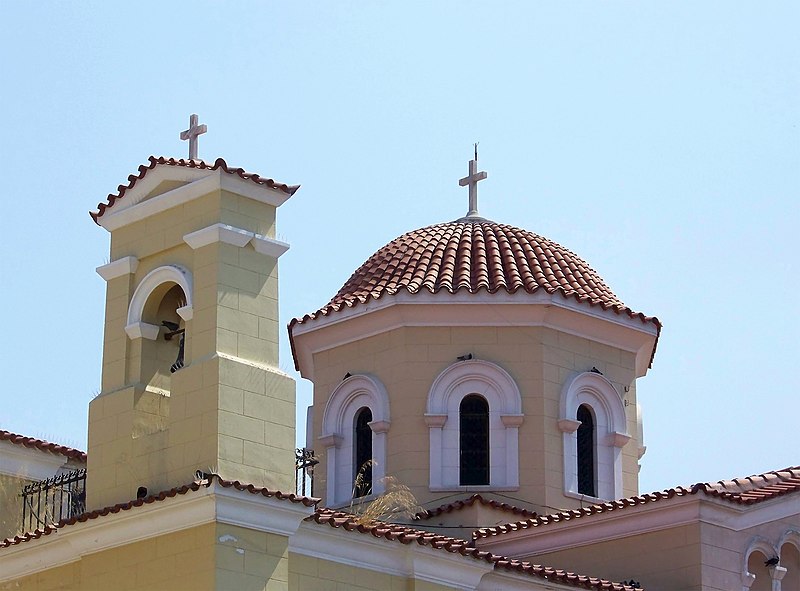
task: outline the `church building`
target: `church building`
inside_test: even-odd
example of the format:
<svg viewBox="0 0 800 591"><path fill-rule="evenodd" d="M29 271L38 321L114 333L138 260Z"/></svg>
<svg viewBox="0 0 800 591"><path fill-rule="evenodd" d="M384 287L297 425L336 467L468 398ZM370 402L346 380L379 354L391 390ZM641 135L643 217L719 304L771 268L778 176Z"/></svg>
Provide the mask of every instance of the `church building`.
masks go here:
<svg viewBox="0 0 800 591"><path fill-rule="evenodd" d="M478 185L488 174L479 170L477 152L460 184L468 189L469 206L465 216L409 231L368 256L324 307L297 311L287 330L295 368L314 385L304 448L296 451L295 382L279 368L279 341L288 337L278 320L278 261L291 245L276 238L277 210L300 188L197 156L197 136L205 130L194 115L182 138L190 141L189 159L153 157L90 214L110 236L110 261L96 270L107 283L101 393L89 404L87 452L0 430L0 563L0 590L206 589L268 591L373 591L498 590L800 591L800 466L776 469L759 475L646 493L639 490L638 472L645 449L635 382L653 368L661 327L659 320L626 306L588 263L566 248L528 230L483 218L478 211Z"/></svg>

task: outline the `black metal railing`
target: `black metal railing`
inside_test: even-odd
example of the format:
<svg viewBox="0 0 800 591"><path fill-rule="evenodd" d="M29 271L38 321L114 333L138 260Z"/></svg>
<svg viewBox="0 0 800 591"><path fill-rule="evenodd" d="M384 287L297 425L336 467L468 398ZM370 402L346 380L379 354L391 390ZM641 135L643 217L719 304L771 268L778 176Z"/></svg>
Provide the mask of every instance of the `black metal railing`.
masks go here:
<svg viewBox="0 0 800 591"><path fill-rule="evenodd" d="M85 498L86 470L81 468L76 470L24 486L20 495L22 499L22 531L26 532L58 523L61 519L68 519L85 511Z"/></svg>
<svg viewBox="0 0 800 591"><path fill-rule="evenodd" d="M319 462L315 455L313 449L303 448L296 448L296 493L302 495L309 496L313 496L313 486L314 468Z"/></svg>

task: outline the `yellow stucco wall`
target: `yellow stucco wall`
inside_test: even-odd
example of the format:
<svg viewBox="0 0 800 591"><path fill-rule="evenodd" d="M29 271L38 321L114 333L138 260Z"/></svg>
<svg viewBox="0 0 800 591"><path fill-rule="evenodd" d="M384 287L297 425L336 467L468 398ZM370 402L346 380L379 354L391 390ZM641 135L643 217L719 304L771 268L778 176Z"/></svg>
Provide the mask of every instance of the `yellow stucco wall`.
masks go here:
<svg viewBox="0 0 800 591"><path fill-rule="evenodd" d="M634 354L544 327L407 327L393 330L314 354L314 434L320 436L325 406L330 395L346 374L370 373L378 377L387 388L391 405L391 426L388 432L387 453L387 473L409 487L421 505L441 498L444 494L429 492L429 431L423 417L430 388L438 375L465 353L497 364L509 373L520 389L525 419L519 430L520 468L520 488L512 495L529 501L534 508L577 508L581 501L563 496L563 437L557 426L562 386L572 375L597 367L615 386L619 392L625 392L628 433L634 437L623 449L623 478L624 496L638 493L638 469ZM324 497L326 489L325 448L315 441L315 451L322 460L315 474L315 494Z"/></svg>
<svg viewBox="0 0 800 591"><path fill-rule="evenodd" d="M22 499L18 496L24 485L29 483L29 481L18 477L0 474L0 539L4 539L8 537L12 537L20 532L21 519L22 513Z"/></svg>
<svg viewBox="0 0 800 591"><path fill-rule="evenodd" d="M541 553L524 559L579 573L586 573L612 581L628 580L635 577L645 589L677 591L698 591L702 590L701 569L701 523L697 523L641 534L627 538L585 545L549 553Z"/></svg>
<svg viewBox="0 0 800 591"><path fill-rule="evenodd" d="M139 262L135 273L110 280L107 285L106 316L103 357L102 392L90 405L89 415L87 504L90 509L128 501L141 485L153 492L192 481L196 470L219 472L224 477L285 490L294 490L295 381L278 371L278 271L276 258L257 253L251 245L240 248L220 241L193 250L182 238L187 234L220 222L273 238L275 234L275 207L221 189L191 201L114 230L111 237L111 261L133 255ZM178 351L177 341L129 339L125 332L129 304L137 286L149 272L164 265L181 265L193 274L193 318L186 321L185 367L172 375L168 370ZM180 320L172 310L161 309L147 301L145 322L157 325L163 320ZM163 181L148 198L178 185L173 181Z"/></svg>
<svg viewBox="0 0 800 591"><path fill-rule="evenodd" d="M289 591L443 591L453 588L407 577L387 574L318 558L292 554L289 563Z"/></svg>
<svg viewBox="0 0 800 591"><path fill-rule="evenodd" d="M99 591L168 590L192 589L198 591L215 589L215 523L107 550L85 555L78 561L5 583L0 584L0 590L40 591L63 590Z"/></svg>

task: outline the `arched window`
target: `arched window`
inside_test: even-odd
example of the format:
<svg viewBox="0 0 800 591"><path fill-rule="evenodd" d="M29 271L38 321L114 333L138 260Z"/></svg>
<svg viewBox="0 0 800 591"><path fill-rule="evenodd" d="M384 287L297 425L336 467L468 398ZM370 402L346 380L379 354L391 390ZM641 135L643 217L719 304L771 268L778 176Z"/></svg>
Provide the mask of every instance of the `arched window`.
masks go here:
<svg viewBox="0 0 800 591"><path fill-rule="evenodd" d="M431 491L460 491L473 487L490 487L495 490L516 490L519 485L518 429L523 424L522 403L519 389L511 376L498 365L484 360L473 359L458 362L446 368L434 381L429 392L425 416L429 431L430 445L429 486Z"/></svg>
<svg viewBox="0 0 800 591"><path fill-rule="evenodd" d="M354 451L353 498L368 496L372 491L372 466L373 462L372 447L372 430L369 424L372 420L372 411L367 407L363 407L357 412L354 423Z"/></svg>
<svg viewBox="0 0 800 591"><path fill-rule="evenodd" d="M389 397L384 386L376 376L361 374L348 377L337 386L331 394L326 404L322 420L322 434L318 439L325 450L324 463L324 473L326 481L325 503L329 506L349 503L353 496L379 495L385 492L386 452L387 433L390 426ZM355 478L364 462L369 462L368 482L370 491L366 492L364 488L354 491Z"/></svg>
<svg viewBox="0 0 800 591"><path fill-rule="evenodd" d="M489 451L489 407L487 402L482 396L471 394L462 399L459 409L459 437L460 485L488 485L490 481L489 476L489 466L490 462Z"/></svg>
<svg viewBox="0 0 800 591"><path fill-rule="evenodd" d="M566 496L579 497L586 496L608 500L620 498L623 494L622 461L622 449L631 438L627 432L627 418L622 399L612 383L602 375L594 372L584 372L565 382L560 401L560 417L557 424L563 434L564 484Z"/></svg>
<svg viewBox="0 0 800 591"><path fill-rule="evenodd" d="M577 455L578 493L596 497L595 472L595 435L594 418L591 409L586 405L580 405L577 412L577 419L580 423L577 432Z"/></svg>

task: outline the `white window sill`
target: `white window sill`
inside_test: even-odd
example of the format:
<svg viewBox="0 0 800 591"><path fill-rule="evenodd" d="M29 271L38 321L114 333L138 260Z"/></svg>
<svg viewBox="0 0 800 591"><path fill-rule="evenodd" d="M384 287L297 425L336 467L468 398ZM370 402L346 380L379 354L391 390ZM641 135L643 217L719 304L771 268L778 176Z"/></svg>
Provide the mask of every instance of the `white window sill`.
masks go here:
<svg viewBox="0 0 800 591"><path fill-rule="evenodd" d="M494 485L472 485L470 486L445 486L429 487L429 492L491 492L496 491L501 492L518 491L520 486Z"/></svg>
<svg viewBox="0 0 800 591"><path fill-rule="evenodd" d="M612 499L604 499L574 492L572 491L564 491L564 495L567 497L587 502L591 504L602 504L610 501Z"/></svg>

